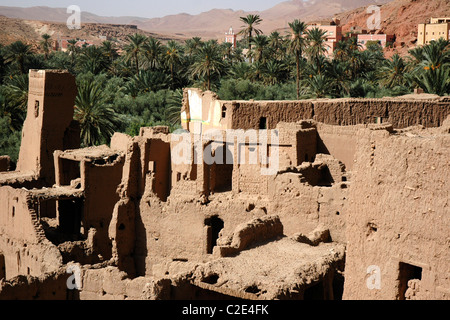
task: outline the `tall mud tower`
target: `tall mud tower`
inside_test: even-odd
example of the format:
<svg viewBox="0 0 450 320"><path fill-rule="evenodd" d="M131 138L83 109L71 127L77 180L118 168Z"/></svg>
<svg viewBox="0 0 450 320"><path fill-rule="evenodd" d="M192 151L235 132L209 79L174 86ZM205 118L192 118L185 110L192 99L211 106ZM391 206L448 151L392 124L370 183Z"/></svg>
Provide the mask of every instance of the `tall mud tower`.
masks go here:
<svg viewBox="0 0 450 320"><path fill-rule="evenodd" d="M27 114L22 133L22 138L17 170L21 172L33 172L35 176L44 180L45 184L52 185L55 181L53 154L54 150L65 150L69 148L77 148L80 144L78 123L73 122L74 106L74 102L77 92L75 78L68 71L54 70L30 70L29 77L29 89Z"/></svg>

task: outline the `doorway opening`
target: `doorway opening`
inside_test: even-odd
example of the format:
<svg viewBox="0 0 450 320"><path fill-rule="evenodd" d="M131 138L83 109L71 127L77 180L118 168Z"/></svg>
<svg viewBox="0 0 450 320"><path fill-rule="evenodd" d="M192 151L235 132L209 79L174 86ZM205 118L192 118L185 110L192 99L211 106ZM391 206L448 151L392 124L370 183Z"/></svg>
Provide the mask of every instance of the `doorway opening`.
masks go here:
<svg viewBox="0 0 450 320"><path fill-rule="evenodd" d="M207 229L206 236L206 253L208 254L212 254L213 252L213 248L217 245L217 241L219 237L220 232L224 227L224 221L217 216L213 216L210 218L205 219L205 225Z"/></svg>
<svg viewBox="0 0 450 320"><path fill-rule="evenodd" d="M412 265L407 263L400 262L399 267L399 300L405 300L405 294L408 288L408 282L411 280L422 280L422 268L417 266Z"/></svg>

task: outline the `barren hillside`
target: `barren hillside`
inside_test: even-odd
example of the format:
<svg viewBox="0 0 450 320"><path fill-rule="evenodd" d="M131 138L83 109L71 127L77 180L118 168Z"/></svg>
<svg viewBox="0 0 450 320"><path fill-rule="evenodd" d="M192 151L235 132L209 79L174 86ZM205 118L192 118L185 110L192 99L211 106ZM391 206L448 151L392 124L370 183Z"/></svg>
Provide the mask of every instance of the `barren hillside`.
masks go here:
<svg viewBox="0 0 450 320"><path fill-rule="evenodd" d="M33 20L24 20L0 16L0 28L2 31L0 34L0 44L6 45L19 40L36 46L41 40L41 36L46 33L52 36L52 40L56 40L60 37L78 38L92 41L96 44L100 44L102 41L99 36L107 36L108 38L115 39L120 43L127 41L127 36L136 33L142 33L148 36L152 36L163 41L172 39L183 40L183 38L170 35L157 34L141 30L125 25L118 25L91 23L84 23L81 30L69 30L64 23L39 21Z"/></svg>
<svg viewBox="0 0 450 320"><path fill-rule="evenodd" d="M395 34L397 39L393 49L386 52L386 56L390 56L397 52L404 55L410 49L415 46L417 39L418 24L427 22L432 17L450 16L450 0L395 0L381 6L381 33ZM363 7L335 15L340 19L343 26L344 32L348 32L353 27L361 29L367 29L367 20L373 14L366 12L367 7Z"/></svg>

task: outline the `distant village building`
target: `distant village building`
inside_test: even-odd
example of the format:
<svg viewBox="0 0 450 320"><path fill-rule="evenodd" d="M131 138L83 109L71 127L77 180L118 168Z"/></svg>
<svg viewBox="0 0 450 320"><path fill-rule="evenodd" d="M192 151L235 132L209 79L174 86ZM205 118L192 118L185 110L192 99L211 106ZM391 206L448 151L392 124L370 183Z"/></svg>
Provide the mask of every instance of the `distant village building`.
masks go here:
<svg viewBox="0 0 450 320"><path fill-rule="evenodd" d="M450 17L446 18L430 18L430 22L421 24L418 25L418 38L417 45L424 45L429 43L432 41L437 40L442 37L445 41L450 39Z"/></svg>
<svg viewBox="0 0 450 320"><path fill-rule="evenodd" d="M59 50L65 52L68 50L69 45L68 41L72 40L74 38L66 37L58 37L57 42L56 40L55 50ZM81 39L77 39L76 47L79 48L88 47L94 45L94 42L86 40Z"/></svg>
<svg viewBox="0 0 450 320"><path fill-rule="evenodd" d="M325 37L326 35L326 40L325 44L327 51L326 56L331 56L336 49L337 45L339 41L343 40L342 27L339 19L334 18L331 22L329 21L317 21L309 23L307 29L309 30L314 28L318 28L326 32Z"/></svg>
<svg viewBox="0 0 450 320"><path fill-rule="evenodd" d="M234 32L232 27L231 26L229 30L226 34L225 32L225 42L227 43L231 43L233 48L236 48L237 46L237 36Z"/></svg>
<svg viewBox="0 0 450 320"><path fill-rule="evenodd" d="M357 36L358 42L361 46L361 48L365 50L368 42L376 42L382 46L384 48L390 43L396 42L395 41L395 35L379 34L358 34Z"/></svg>

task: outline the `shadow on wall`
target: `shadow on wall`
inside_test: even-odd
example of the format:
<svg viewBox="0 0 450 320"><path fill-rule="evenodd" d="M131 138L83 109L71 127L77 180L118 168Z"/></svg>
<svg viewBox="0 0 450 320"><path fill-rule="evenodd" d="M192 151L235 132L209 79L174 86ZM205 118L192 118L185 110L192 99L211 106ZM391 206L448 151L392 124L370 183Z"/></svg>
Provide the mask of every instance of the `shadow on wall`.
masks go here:
<svg viewBox="0 0 450 320"><path fill-rule="evenodd" d="M330 155L330 152L326 146L323 140L317 132L317 153L325 154Z"/></svg>
<svg viewBox="0 0 450 320"><path fill-rule="evenodd" d="M147 233L146 228L141 215L142 210L136 210L135 226L136 234L136 243L134 255L135 267L136 273L136 277L145 276L146 274L146 259L148 255L147 242ZM138 204L135 208L139 208Z"/></svg>

